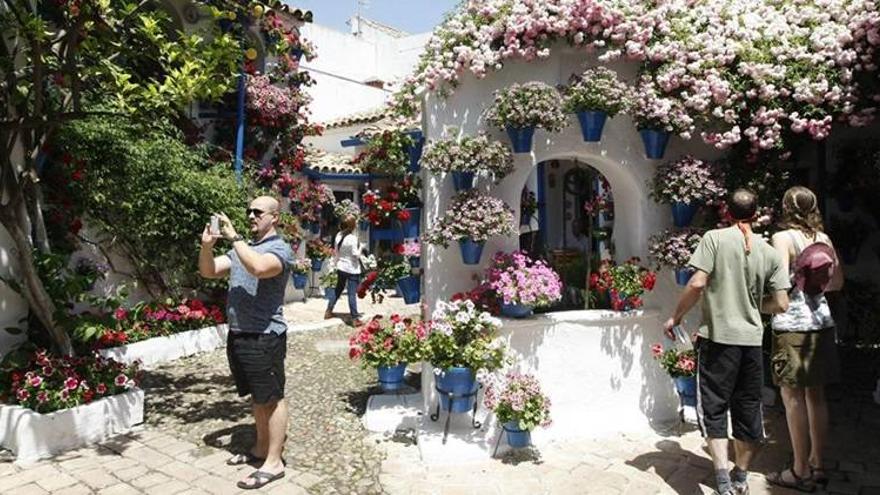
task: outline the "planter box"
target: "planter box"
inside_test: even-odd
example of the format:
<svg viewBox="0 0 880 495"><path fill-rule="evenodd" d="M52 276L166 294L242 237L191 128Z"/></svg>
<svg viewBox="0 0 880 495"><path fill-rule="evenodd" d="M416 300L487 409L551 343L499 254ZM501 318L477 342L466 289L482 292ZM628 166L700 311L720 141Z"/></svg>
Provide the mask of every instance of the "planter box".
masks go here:
<svg viewBox="0 0 880 495"><path fill-rule="evenodd" d="M228 329L226 324L208 327L202 329L187 331L163 337L157 337L127 345L99 350L100 355L107 358L111 358L127 364L140 359L144 368L149 368L155 365L187 356L216 349L225 345Z"/></svg>
<svg viewBox="0 0 880 495"><path fill-rule="evenodd" d="M114 435L127 432L135 425L143 422L144 406L144 392L140 389L134 389L125 393L103 398L88 404L46 414L41 414L20 406L4 405L0 407L0 445L14 453L18 464L27 464L87 445L103 441Z"/></svg>

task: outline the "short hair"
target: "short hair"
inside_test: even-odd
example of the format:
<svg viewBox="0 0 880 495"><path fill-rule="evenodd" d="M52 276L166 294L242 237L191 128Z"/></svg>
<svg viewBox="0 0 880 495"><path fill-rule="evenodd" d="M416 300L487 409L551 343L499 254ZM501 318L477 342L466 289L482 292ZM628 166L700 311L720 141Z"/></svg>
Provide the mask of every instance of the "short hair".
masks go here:
<svg viewBox="0 0 880 495"><path fill-rule="evenodd" d="M738 221L749 220L755 216L757 209L757 199L755 194L751 190L741 188L733 191L727 199L727 209L733 219Z"/></svg>

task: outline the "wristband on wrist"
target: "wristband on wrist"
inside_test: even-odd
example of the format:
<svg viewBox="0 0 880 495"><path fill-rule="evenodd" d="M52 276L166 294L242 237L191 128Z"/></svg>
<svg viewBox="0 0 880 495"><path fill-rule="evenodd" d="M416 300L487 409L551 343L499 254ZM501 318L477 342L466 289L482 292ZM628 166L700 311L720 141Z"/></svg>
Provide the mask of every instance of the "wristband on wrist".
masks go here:
<svg viewBox="0 0 880 495"><path fill-rule="evenodd" d="M237 234L236 235L231 238L233 239L230 239L230 242L235 243L233 242L240 241L244 241L244 239L241 235Z"/></svg>

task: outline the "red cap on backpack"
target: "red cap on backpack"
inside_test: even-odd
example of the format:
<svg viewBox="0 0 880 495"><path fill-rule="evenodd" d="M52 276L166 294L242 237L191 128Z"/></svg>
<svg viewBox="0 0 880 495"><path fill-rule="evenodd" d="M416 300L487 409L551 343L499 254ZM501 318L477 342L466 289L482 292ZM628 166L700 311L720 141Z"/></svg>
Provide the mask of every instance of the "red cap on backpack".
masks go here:
<svg viewBox="0 0 880 495"><path fill-rule="evenodd" d="M806 294L814 296L825 292L831 281L834 270L835 256L833 248L824 242L815 242L804 249L796 258L794 270L795 275L794 282L795 286Z"/></svg>

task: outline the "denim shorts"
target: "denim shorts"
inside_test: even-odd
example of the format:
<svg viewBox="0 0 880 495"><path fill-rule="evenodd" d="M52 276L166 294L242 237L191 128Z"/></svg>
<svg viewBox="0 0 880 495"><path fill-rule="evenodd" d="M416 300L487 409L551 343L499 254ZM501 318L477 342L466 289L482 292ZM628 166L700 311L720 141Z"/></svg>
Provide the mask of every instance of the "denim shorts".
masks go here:
<svg viewBox="0 0 880 495"><path fill-rule="evenodd" d="M230 331L227 340L227 355L231 371L239 396L251 395L254 403L259 404L264 404L278 401L284 397L285 377L284 361L287 349L287 342L286 333L278 334L272 333L262 334Z"/></svg>

